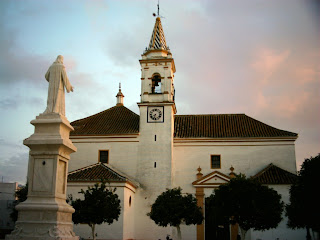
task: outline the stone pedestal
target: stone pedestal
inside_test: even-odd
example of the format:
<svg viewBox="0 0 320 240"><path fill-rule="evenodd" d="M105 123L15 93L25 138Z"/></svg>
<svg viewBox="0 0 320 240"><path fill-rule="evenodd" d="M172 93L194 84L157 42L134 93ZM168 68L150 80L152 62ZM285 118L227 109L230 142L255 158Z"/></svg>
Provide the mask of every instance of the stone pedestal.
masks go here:
<svg viewBox="0 0 320 240"><path fill-rule="evenodd" d="M35 133L25 140L24 144L30 148L30 153L28 169L28 197L26 201L17 205L18 215L18 219L14 230L11 234L6 236L6 239L43 240L78 240L73 231L72 214L74 210L71 206L66 203L66 193L68 166L68 161L70 158L70 154L76 151L76 147L72 143L69 137L70 132L73 128L65 117L56 113L49 113L47 114L41 114L30 122L35 126Z"/></svg>

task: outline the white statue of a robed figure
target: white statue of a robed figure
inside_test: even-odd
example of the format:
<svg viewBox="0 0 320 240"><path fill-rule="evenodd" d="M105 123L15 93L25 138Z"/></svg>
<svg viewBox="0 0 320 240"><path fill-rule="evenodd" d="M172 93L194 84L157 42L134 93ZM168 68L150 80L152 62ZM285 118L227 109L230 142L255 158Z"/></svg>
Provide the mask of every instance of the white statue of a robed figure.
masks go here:
<svg viewBox="0 0 320 240"><path fill-rule="evenodd" d="M77 150L70 138L70 132L74 130L65 116L65 98L64 87L69 92L74 90L68 79L63 61L63 56L59 55L56 60L49 68L45 76L46 79L49 83L48 92L47 107L44 113L38 115L35 119L30 122L34 127L34 133L22 142L30 148L29 154L28 173L28 193L27 200L18 204L15 209L18 211L18 220L15 225L15 229L10 234L6 236L6 240L79 240L73 230L72 215L75 211L66 201L68 168L68 163L71 154Z"/></svg>
<svg viewBox="0 0 320 240"><path fill-rule="evenodd" d="M59 55L56 60L49 68L46 74L45 75L46 80L49 82L48 93L47 103L47 107L44 113L58 113L64 116L65 116L65 95L64 88L65 88L67 92L73 91L73 87L70 83L66 73L65 67L63 64L63 56Z"/></svg>

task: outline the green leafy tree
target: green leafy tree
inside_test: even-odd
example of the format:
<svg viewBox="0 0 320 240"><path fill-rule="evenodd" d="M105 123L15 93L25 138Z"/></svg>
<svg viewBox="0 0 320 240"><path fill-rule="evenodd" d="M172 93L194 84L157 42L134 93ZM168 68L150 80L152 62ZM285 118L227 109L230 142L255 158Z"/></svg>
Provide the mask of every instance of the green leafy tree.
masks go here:
<svg viewBox="0 0 320 240"><path fill-rule="evenodd" d="M311 239L309 229L312 229L314 231L320 232L320 220L319 222L320 208L319 201L317 196L317 192L315 190L315 186L320 186L320 180L318 172L320 168L320 153L315 157L310 157L309 159L305 159L298 174L297 181L291 186L290 191L290 203L286 207L286 214L288 217L288 227L293 229L300 228L306 228L307 232L307 239Z"/></svg>
<svg viewBox="0 0 320 240"><path fill-rule="evenodd" d="M108 223L109 225L113 223L115 219L118 220L121 211L120 200L117 194L114 193L116 189L111 190L107 188L106 183L102 182L101 184L97 183L92 187L89 187L85 192L82 188L79 193L84 194L84 199L77 199L73 200L73 196L69 195L69 200L71 204L75 210L75 212L72 216L72 219L75 224L83 223L81 224L88 224L92 231L92 236L94 240L96 239L95 228L96 224Z"/></svg>
<svg viewBox="0 0 320 240"><path fill-rule="evenodd" d="M241 174L233 178L228 184L220 185L218 189L215 189L213 194L208 199L211 203L212 214L218 216L222 222L228 221L232 224L239 224L241 232L241 239L245 239L245 236L248 230L251 229L262 231L277 227L282 219L282 215L284 204L281 200L281 196L274 190L262 185L251 178L247 178Z"/></svg>
<svg viewBox="0 0 320 240"><path fill-rule="evenodd" d="M177 229L179 239L181 239L181 231L180 226L183 222L187 225L196 224L202 224L203 218L201 208L197 206L197 201L195 197L190 194L186 194L182 195L180 186L179 188L169 189L157 197L151 208L151 212L147 214L157 225L164 227L168 226L168 225L176 227Z"/></svg>
<svg viewBox="0 0 320 240"><path fill-rule="evenodd" d="M28 183L25 184L27 185L20 187L15 193L15 198L16 196L17 200L15 200L13 205L11 215L10 213L10 217L14 223L15 221L16 223L18 216L18 211L14 208L20 203L26 201L28 192Z"/></svg>

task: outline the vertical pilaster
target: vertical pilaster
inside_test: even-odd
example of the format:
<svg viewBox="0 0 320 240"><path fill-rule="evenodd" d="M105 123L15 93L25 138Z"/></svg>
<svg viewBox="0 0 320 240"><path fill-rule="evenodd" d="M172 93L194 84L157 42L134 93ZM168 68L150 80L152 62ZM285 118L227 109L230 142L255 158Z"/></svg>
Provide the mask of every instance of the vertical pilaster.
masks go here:
<svg viewBox="0 0 320 240"><path fill-rule="evenodd" d="M205 213L203 212L204 208L204 189L200 187L196 187L196 194L195 194L197 201L197 205L202 208L202 213ZM204 224L202 221L202 223L197 225L197 240L204 240ZM199 165L197 176L197 180L199 180L204 175L201 173L201 169Z"/></svg>
<svg viewBox="0 0 320 240"><path fill-rule="evenodd" d="M230 232L231 237L230 240L237 240L238 233L239 229L239 225L237 224L231 224L231 232L230 230L231 234ZM235 176L237 175L233 172L234 170L235 169L231 166L230 168L231 172L229 173L230 179L237 177Z"/></svg>

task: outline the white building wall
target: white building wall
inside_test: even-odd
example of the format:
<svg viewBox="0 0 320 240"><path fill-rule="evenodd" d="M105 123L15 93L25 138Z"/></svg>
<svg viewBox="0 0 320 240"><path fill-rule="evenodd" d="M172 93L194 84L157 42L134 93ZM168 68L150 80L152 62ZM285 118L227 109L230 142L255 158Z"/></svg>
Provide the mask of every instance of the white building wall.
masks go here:
<svg viewBox="0 0 320 240"><path fill-rule="evenodd" d="M112 232L117 235L113 235L108 239L154 239L165 239L166 235L176 236L176 229L171 227L164 228L156 225L146 214L151 211L151 206L159 194L164 191L166 187L181 187L184 193L190 193L195 194L195 189L191 183L196 180L197 168L200 166L204 175L208 174L216 170L228 175L232 165L235 173L244 173L248 177L254 175L271 163L292 173L296 173L294 141L281 141L277 140L269 141L265 139L257 139L250 141L225 141L174 139L173 146L169 144L171 135L170 129L173 125L173 119L164 119L170 122L170 127L163 127L162 123L144 123L144 134L124 138L114 137L72 139L74 145L78 148L77 152L71 155L69 171L97 163L99 150L109 150L109 164L129 176L138 181L141 185L134 194L128 189L117 190L117 194L121 197L122 211L119 221L109 226L102 225L97 227L98 235ZM196 239L196 225L187 226L181 225L183 239ZM211 169L210 154L221 154L221 169ZM295 231L287 230L283 222L279 229L265 232L267 237L290 231L295 237ZM75 227L75 232L81 236L90 233L90 227L79 225ZM264 239L260 232L253 232L251 239ZM77 193L80 188L73 188L68 186L68 192ZM205 198L213 192L213 188L206 188ZM141 112L141 116L146 116L147 106ZM127 206L131 195L131 207ZM165 116L168 117L172 114L165 112ZM157 135L157 141L154 141L154 135ZM158 163L154 169L154 162Z"/></svg>
<svg viewBox="0 0 320 240"><path fill-rule="evenodd" d="M16 190L17 190L18 184L17 182L11 183L0 182L0 229L13 229L14 227L14 222L11 220L10 215L12 211L11 207L15 199L14 195Z"/></svg>
<svg viewBox="0 0 320 240"><path fill-rule="evenodd" d="M150 212L151 206L159 195L167 189L165 188L171 188L171 181L172 151L173 137L172 133L173 127L173 110L172 105L164 105L164 123L147 123L147 106L140 106L140 142L138 154L137 180L141 185L136 194L135 217L135 225L136 239L165 239L167 234L171 235L171 227L166 228L157 226L146 214ZM160 106L165 104L159 104ZM155 135L157 136L155 141Z"/></svg>
<svg viewBox="0 0 320 240"><path fill-rule="evenodd" d="M134 229L134 225L135 219L134 215L135 205L135 196L134 192L129 189L125 188L124 190L123 209L122 208L123 214L123 239L134 239L135 232Z"/></svg>
<svg viewBox="0 0 320 240"><path fill-rule="evenodd" d="M218 171L229 176L231 166L233 166L236 174L242 173L249 177L254 175L272 163L279 167L296 174L295 153L294 141L277 141L255 140L254 142L246 141L205 141L182 139L174 139L172 172L173 180L173 187L181 187L184 193L188 193L195 194L195 189L191 183L196 180L197 169L200 165L204 176L214 171ZM195 239L196 233L196 226L191 225L182 227L183 239ZM211 155L221 155L221 169L211 169ZM214 188L204 188L205 197L210 196L213 192ZM250 233L247 238L250 239ZM285 230L279 229L280 232Z"/></svg>
<svg viewBox="0 0 320 240"><path fill-rule="evenodd" d="M155 240L160 239L164 240L167 235L172 236L172 229L170 226L166 227L161 227L155 224L155 222L147 215L151 210L151 206L154 202L155 198L148 196L149 194L144 191L141 187L136 193L135 210L134 215L135 213L135 222L134 226L135 230L135 240Z"/></svg>
<svg viewBox="0 0 320 240"><path fill-rule="evenodd" d="M181 186L184 192L192 193L196 192L191 183L196 180L197 169L200 165L203 175L208 174L216 170L228 175L230 172L230 167L233 166L235 174L242 173L249 177L254 175L271 163L292 173L296 173L295 155L294 142L283 142L279 141L275 142L258 141L256 142L216 141L198 142L200 141L190 141L184 140L182 141L174 139L173 158L173 186L176 187ZM212 169L210 155L221 155L221 169Z"/></svg>
<svg viewBox="0 0 320 240"><path fill-rule="evenodd" d="M96 138L90 137L71 137L72 142L78 148L77 152L71 154L71 158L69 162L69 172L74 170L94 164L98 163L99 159L99 150L109 150L109 164L113 167L119 170L124 173L130 177L136 176L137 166L138 148L139 140L138 135L123 135L122 137L108 136Z"/></svg>

